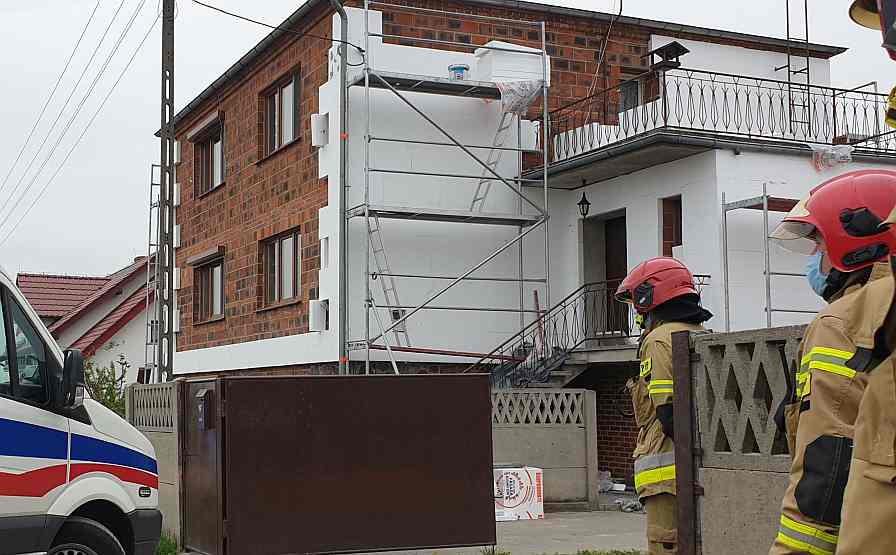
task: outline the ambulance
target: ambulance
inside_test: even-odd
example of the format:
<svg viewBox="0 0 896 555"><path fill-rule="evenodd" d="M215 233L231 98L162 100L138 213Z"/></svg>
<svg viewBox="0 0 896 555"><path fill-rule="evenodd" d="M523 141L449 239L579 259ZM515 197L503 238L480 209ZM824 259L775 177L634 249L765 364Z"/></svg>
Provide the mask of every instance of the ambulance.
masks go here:
<svg viewBox="0 0 896 555"><path fill-rule="evenodd" d="M0 555L154 555L159 540L162 520L158 507L158 470L153 445L137 430L107 408L85 395L83 357L77 350L63 352L7 274L0 269Z"/></svg>

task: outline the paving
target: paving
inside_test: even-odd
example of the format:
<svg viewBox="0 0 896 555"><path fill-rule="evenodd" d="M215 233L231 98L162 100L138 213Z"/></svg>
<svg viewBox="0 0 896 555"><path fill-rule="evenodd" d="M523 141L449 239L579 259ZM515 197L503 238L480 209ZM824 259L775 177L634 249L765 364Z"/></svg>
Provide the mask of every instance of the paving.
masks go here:
<svg viewBox="0 0 896 555"><path fill-rule="evenodd" d="M570 513L548 513L542 521L521 521L497 523L498 550L509 552L513 555L538 555L573 554L581 550L625 550L636 549L646 551L646 515L606 511ZM481 555L481 548L412 551L400 552L405 554L422 555Z"/></svg>

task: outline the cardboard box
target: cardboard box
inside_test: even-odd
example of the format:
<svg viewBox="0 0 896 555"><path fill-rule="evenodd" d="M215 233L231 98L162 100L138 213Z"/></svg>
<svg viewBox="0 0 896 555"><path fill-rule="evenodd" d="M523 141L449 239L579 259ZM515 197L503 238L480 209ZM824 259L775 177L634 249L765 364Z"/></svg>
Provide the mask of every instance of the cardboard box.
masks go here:
<svg viewBox="0 0 896 555"><path fill-rule="evenodd" d="M539 468L529 467L519 467L517 468L497 468L493 469L494 481L495 513L496 521L535 520L544 518L543 470Z"/></svg>

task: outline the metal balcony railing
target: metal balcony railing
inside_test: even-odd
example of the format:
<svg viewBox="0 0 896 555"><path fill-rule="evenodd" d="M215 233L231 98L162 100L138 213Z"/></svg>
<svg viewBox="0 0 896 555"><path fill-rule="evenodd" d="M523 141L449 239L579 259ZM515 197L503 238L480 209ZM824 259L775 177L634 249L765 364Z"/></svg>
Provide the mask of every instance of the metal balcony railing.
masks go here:
<svg viewBox="0 0 896 555"><path fill-rule="evenodd" d="M551 308L540 314L538 318L469 368L468 372L491 373L493 388L525 387L530 384L548 383L552 372L562 366L573 351L592 341L595 345L608 344L628 344L636 339L639 333L634 324L634 314L629 305L616 301L613 296L620 281L593 282L582 286Z"/></svg>
<svg viewBox="0 0 896 555"><path fill-rule="evenodd" d="M676 69L667 71L651 71L551 112L551 143L549 147L551 163L559 162L656 131L685 131L722 138L777 141L819 145L852 145L857 149L896 155L896 134L884 124L888 96L873 92L791 84L785 81L689 69Z"/></svg>

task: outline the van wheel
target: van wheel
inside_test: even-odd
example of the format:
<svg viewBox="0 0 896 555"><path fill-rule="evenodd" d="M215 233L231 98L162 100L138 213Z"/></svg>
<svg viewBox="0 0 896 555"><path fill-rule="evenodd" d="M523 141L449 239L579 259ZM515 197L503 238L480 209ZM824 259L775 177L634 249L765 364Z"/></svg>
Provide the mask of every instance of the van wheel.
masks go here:
<svg viewBox="0 0 896 555"><path fill-rule="evenodd" d="M61 528L54 541L53 545L47 555L125 555L125 551L119 541L109 529L101 524L92 520L80 517L70 517Z"/></svg>

